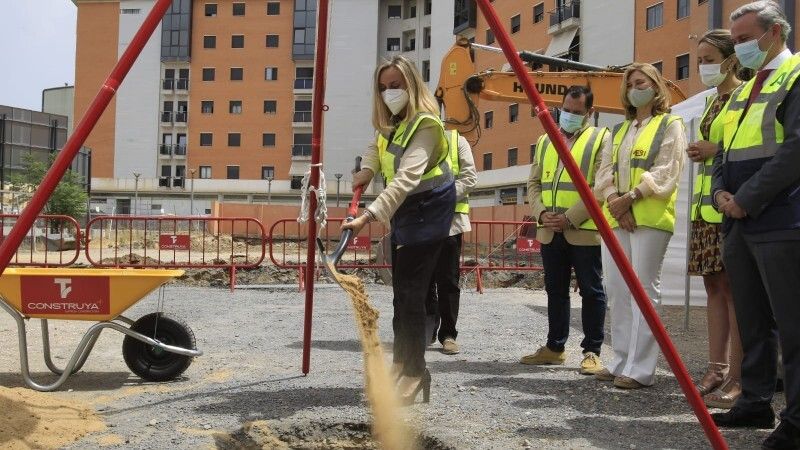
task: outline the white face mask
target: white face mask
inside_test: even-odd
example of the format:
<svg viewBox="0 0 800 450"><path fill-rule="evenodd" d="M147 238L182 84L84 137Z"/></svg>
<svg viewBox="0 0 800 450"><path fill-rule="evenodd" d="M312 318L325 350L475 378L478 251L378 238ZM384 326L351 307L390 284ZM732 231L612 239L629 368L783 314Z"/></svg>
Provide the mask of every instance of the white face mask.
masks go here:
<svg viewBox="0 0 800 450"><path fill-rule="evenodd" d="M644 89L633 88L629 90L627 95L628 99L632 106L637 108L648 104L655 96L655 92L652 87L648 87Z"/></svg>
<svg viewBox="0 0 800 450"><path fill-rule="evenodd" d="M759 46L759 40L765 36L770 31L767 31L758 38L749 40L749 41L735 45L734 48L736 55L741 65L747 68L755 70L759 70L765 61L767 54L771 49L774 44L774 41L767 50L761 50Z"/></svg>
<svg viewBox="0 0 800 450"><path fill-rule="evenodd" d="M724 81L727 75L727 72L721 72L721 64L699 64L699 73L703 84L709 87L716 87Z"/></svg>
<svg viewBox="0 0 800 450"><path fill-rule="evenodd" d="M576 132L582 128L584 122L585 116L571 113L561 110L559 116L559 127L566 132L571 134Z"/></svg>
<svg viewBox="0 0 800 450"><path fill-rule="evenodd" d="M386 89L381 94L383 100L388 109L391 111L392 115L396 115L402 111L406 106L409 100L408 92L404 89Z"/></svg>

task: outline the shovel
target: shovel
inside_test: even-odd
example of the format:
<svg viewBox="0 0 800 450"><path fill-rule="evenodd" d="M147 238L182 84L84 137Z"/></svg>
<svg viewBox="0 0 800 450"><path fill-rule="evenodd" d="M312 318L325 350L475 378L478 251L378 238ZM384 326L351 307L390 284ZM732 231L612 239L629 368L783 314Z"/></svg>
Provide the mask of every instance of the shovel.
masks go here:
<svg viewBox="0 0 800 450"><path fill-rule="evenodd" d="M340 274L336 268L336 265L341 258L352 236L353 230L348 229L343 231L338 246L330 254L326 254L323 242L319 237L316 240L320 258L322 262L337 283L341 286ZM346 213L345 223L354 220L357 212L359 201L364 189L363 185L354 189L353 196ZM355 171L358 172L361 168L361 157L357 157Z"/></svg>

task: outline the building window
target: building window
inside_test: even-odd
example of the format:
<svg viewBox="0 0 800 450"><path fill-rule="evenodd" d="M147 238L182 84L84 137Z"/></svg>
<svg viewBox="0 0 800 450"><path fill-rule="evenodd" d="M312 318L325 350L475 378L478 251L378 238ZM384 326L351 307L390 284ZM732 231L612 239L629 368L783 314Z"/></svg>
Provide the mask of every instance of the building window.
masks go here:
<svg viewBox="0 0 800 450"><path fill-rule="evenodd" d="M684 54L676 57L676 79L681 80L689 78L689 54Z"/></svg>
<svg viewBox="0 0 800 450"><path fill-rule="evenodd" d="M312 135L309 133L294 133L294 139L292 149L292 157L306 157L311 156L311 141Z"/></svg>
<svg viewBox="0 0 800 450"><path fill-rule="evenodd" d="M211 49L216 48L216 36L204 36L203 39L203 47L207 49Z"/></svg>
<svg viewBox="0 0 800 450"><path fill-rule="evenodd" d="M429 60L426 60L422 61L422 73L423 81L427 82L430 81L430 62Z"/></svg>
<svg viewBox="0 0 800 450"><path fill-rule="evenodd" d="M275 48L279 46L279 35L266 35L266 47L271 48Z"/></svg>
<svg viewBox="0 0 800 450"><path fill-rule="evenodd" d="M314 55L316 32L316 0L294 0L293 38L292 53L295 60L308 60L313 59Z"/></svg>
<svg viewBox="0 0 800 450"><path fill-rule="evenodd" d="M488 111L484 113L484 128L487 129L491 129L493 126L493 111Z"/></svg>
<svg viewBox="0 0 800 450"><path fill-rule="evenodd" d="M272 81L277 80L278 78L278 68L276 67L269 67L265 68L265 80Z"/></svg>
<svg viewBox="0 0 800 450"><path fill-rule="evenodd" d="M492 153L485 153L483 156L483 169L481 170L491 170L492 168Z"/></svg>
<svg viewBox="0 0 800 450"><path fill-rule="evenodd" d="M229 113L232 114L241 114L242 112L242 101L240 100L233 100L229 101Z"/></svg>
<svg viewBox="0 0 800 450"><path fill-rule="evenodd" d="M400 38L387 38L387 51L400 51Z"/></svg>
<svg viewBox="0 0 800 450"><path fill-rule="evenodd" d="M507 162L508 162L507 166L510 167L516 166L518 163L518 148L509 148L507 152Z"/></svg>
<svg viewBox="0 0 800 450"><path fill-rule="evenodd" d="M208 17L215 17L217 14L217 4L208 4L208 3L204 5L205 9L205 16Z"/></svg>
<svg viewBox="0 0 800 450"><path fill-rule="evenodd" d="M203 68L202 71L202 80L205 81L214 81L215 79L215 68Z"/></svg>
<svg viewBox="0 0 800 450"><path fill-rule="evenodd" d="M424 15L430 15L432 12L432 0L425 0L424 5Z"/></svg>
<svg viewBox="0 0 800 450"><path fill-rule="evenodd" d="M239 179L239 166L226 166L227 172L226 177L227 175L227 179Z"/></svg>
<svg viewBox="0 0 800 450"><path fill-rule="evenodd" d="M689 16L690 10L689 0L677 0L677 18L678 20Z"/></svg>
<svg viewBox="0 0 800 450"><path fill-rule="evenodd" d="M200 166L199 169L199 178L202 179L211 179L212 176L211 171L211 166Z"/></svg>
<svg viewBox="0 0 800 450"><path fill-rule="evenodd" d="M539 3L533 7L533 23L538 23L544 20L544 3Z"/></svg>
<svg viewBox="0 0 800 450"><path fill-rule="evenodd" d="M230 80L235 81L239 81L243 80L243 68L231 68L230 71Z"/></svg>
<svg viewBox="0 0 800 450"><path fill-rule="evenodd" d="M519 117L519 105L517 104L511 104L513 105L509 105L509 123L513 123L518 121Z"/></svg>
<svg viewBox="0 0 800 450"><path fill-rule="evenodd" d="M245 14L245 4L246 3L243 2L239 3L233 3L232 7L233 15L234 16L244 16Z"/></svg>
<svg viewBox="0 0 800 450"><path fill-rule="evenodd" d="M423 28L423 48L426 49L431 47L431 27L427 27Z"/></svg>
<svg viewBox="0 0 800 450"><path fill-rule="evenodd" d="M241 134L239 133L228 133L228 146L231 147L239 147L241 144Z"/></svg>
<svg viewBox="0 0 800 450"><path fill-rule="evenodd" d="M660 62L655 62L651 64L658 70L658 72L663 74L663 65L662 61L658 61Z"/></svg>
<svg viewBox="0 0 800 450"><path fill-rule="evenodd" d="M293 122L298 123L307 123L312 121L312 100L295 100L294 105L294 109Z"/></svg>
<svg viewBox="0 0 800 450"><path fill-rule="evenodd" d="M231 47L234 48L244 48L244 35L232 35L231 40Z"/></svg>
<svg viewBox="0 0 800 450"><path fill-rule="evenodd" d="M495 42L495 38L493 33L491 29L487 29L486 32L486 44L489 45L493 44Z"/></svg>
<svg viewBox="0 0 800 450"><path fill-rule="evenodd" d="M265 114L276 114L277 108L277 101L275 100L264 100L264 105L263 109Z"/></svg>
<svg viewBox="0 0 800 450"><path fill-rule="evenodd" d="M648 30L659 27L663 25L663 3L660 3L650 7L646 10L647 15L646 20L646 29Z"/></svg>
<svg viewBox="0 0 800 450"><path fill-rule="evenodd" d="M214 110L214 102L212 101L201 101L201 112L204 114L213 114Z"/></svg>
<svg viewBox="0 0 800 450"><path fill-rule="evenodd" d="M297 67L295 72L295 76L294 89L312 89L313 85L313 67Z"/></svg>
<svg viewBox="0 0 800 450"><path fill-rule="evenodd" d="M290 188L293 189L301 189L302 187L302 181L303 177L301 176L292 176L290 180Z"/></svg>
<svg viewBox="0 0 800 450"><path fill-rule="evenodd" d="M274 147L276 144L276 135L273 133L263 133L262 136L262 146L265 147Z"/></svg>
<svg viewBox="0 0 800 450"><path fill-rule="evenodd" d="M272 166L262 166L261 171L261 177L263 180L274 179L274 167Z"/></svg>
<svg viewBox="0 0 800 450"><path fill-rule="evenodd" d="M200 146L212 146L213 142L213 134L211 133L200 133Z"/></svg>
<svg viewBox="0 0 800 450"><path fill-rule="evenodd" d="M401 5L388 5L388 19L401 19L402 17L402 9Z"/></svg>
<svg viewBox="0 0 800 450"><path fill-rule="evenodd" d="M521 16L518 14L510 18L511 28L510 27L511 31L512 34L516 33L520 31L521 21Z"/></svg>
<svg viewBox="0 0 800 450"><path fill-rule="evenodd" d="M126 8L122 8L120 11L121 14L126 15L130 14L131 15L137 15L141 13L141 9Z"/></svg>
<svg viewBox="0 0 800 450"><path fill-rule="evenodd" d="M279 15L280 13L280 2L274 1L276 2L268 2L267 5L267 15Z"/></svg>

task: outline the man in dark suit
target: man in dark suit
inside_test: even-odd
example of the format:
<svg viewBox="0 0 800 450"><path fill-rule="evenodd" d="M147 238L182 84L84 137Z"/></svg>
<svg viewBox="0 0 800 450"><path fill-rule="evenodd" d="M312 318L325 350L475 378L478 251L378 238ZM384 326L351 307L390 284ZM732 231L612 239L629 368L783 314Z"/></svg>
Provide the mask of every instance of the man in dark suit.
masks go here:
<svg viewBox="0 0 800 450"><path fill-rule="evenodd" d="M725 216L723 223L723 260L731 282L735 308L744 351L742 367L742 395L730 411L711 415L719 426L769 428L774 427L774 414L771 404L776 382L777 344L779 339L785 371L786 408L781 412L780 424L763 443L763 449L800 449L800 265L800 55L793 55L785 46L790 27L778 5L771 1L758 1L740 7L731 14L731 31L738 60L744 66L758 71L754 78L737 89L722 114L723 140L715 159L713 183L714 203Z"/></svg>

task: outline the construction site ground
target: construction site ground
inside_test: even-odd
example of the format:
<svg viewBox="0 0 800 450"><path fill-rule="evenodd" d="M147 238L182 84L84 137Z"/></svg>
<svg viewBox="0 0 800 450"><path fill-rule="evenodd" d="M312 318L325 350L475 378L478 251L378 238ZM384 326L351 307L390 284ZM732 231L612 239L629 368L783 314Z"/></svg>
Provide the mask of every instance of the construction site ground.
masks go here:
<svg viewBox="0 0 800 450"><path fill-rule="evenodd" d="M168 286L165 311L183 318L193 329L204 355L196 359L180 381L147 384L130 373L122 360L120 333L105 331L84 368L55 393L37 393L26 389L19 373L16 327L7 315L0 316L0 399L4 426L0 430L0 447L132 448L136 449L195 448L376 448L368 439L369 411L363 393L363 363L350 305L341 287L326 283L316 290L310 374L301 376L304 295L291 286L236 290L173 285ZM439 352L439 343L430 347L426 356L433 379L431 402L406 409L407 419L423 438L423 447L432 449L619 448L709 448L702 431L662 358L655 387L627 392L576 373L580 358L580 302L574 297L572 329L565 366L533 367L518 364L518 359L543 343L546 335L546 303L544 291L520 288L491 288L481 295L468 288L463 295L459 322L461 353L450 357ZM664 307L661 314L694 379L700 376L706 364L705 308L692 309L689 331L683 330L683 310L679 307ZM89 323L51 320L55 362L62 366ZM391 288L378 284L367 284L368 293L380 311L380 336L391 354ZM31 319L28 331L32 369L39 380L52 380L41 359L39 324ZM733 449L756 448L768 432L727 430L723 433ZM158 307L155 293L127 312L134 319ZM776 408L783 406L783 396L776 396ZM607 360L611 349L605 346L602 357ZM47 436L64 435L61 442ZM53 433L64 428L73 434Z"/></svg>

